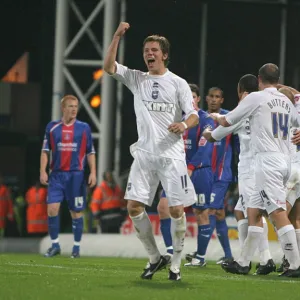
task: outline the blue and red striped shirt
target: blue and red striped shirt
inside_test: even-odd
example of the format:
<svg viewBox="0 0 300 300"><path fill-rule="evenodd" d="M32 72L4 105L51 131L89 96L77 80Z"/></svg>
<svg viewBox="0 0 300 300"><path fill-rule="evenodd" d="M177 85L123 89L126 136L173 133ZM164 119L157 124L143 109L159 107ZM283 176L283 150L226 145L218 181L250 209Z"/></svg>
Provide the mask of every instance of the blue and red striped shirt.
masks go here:
<svg viewBox="0 0 300 300"><path fill-rule="evenodd" d="M95 152L92 140L91 130L88 124L77 120L72 125L65 125L61 120L49 122L46 128L42 151L51 151L50 169L53 171L83 171L86 164L86 156Z"/></svg>
<svg viewBox="0 0 300 300"><path fill-rule="evenodd" d="M223 181L230 182L233 180L232 169L232 158L233 154L232 149L232 133L221 140L214 142L213 146L212 155L212 170L214 174L214 181ZM224 110L226 109L221 109L219 113L223 115L227 114L230 111ZM214 128L218 127L219 124L216 121Z"/></svg>
<svg viewBox="0 0 300 300"><path fill-rule="evenodd" d="M214 128L214 121L210 118L206 112L200 109L198 112L199 118L199 125L184 131L183 137L185 145L186 157L186 162L189 169L193 170L199 168L210 167L212 160L212 151L213 145L206 140L202 135L203 131L208 127L212 129Z"/></svg>

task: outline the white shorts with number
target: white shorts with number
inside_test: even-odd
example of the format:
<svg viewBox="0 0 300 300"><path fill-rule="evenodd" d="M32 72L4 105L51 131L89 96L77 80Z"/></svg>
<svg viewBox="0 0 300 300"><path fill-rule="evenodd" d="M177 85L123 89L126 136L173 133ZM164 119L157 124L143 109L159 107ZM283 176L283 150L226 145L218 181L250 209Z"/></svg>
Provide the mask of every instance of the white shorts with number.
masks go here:
<svg viewBox="0 0 300 300"><path fill-rule="evenodd" d="M247 209L251 194L254 192L255 181L254 178L254 174L243 174L238 176L239 197L239 199L235 207L235 210L241 211L243 212L245 217L247 217Z"/></svg>
<svg viewBox="0 0 300 300"><path fill-rule="evenodd" d="M185 161L157 156L139 149L131 152L134 158L131 168L128 180L125 196L124 198L128 200L135 200L143 203L146 205L151 206L160 181L163 187L163 188L168 196L168 203L170 207L180 205L189 206L195 203L196 199L195 191L192 183L187 173L187 167Z"/></svg>
<svg viewBox="0 0 300 300"><path fill-rule="evenodd" d="M284 154L278 153L258 153L255 157L255 184L254 193L251 195L248 206L252 208L266 209L269 215L275 210L281 208L286 210L286 194L285 185L290 175L290 158Z"/></svg>
<svg viewBox="0 0 300 300"><path fill-rule="evenodd" d="M291 204L289 205L294 206L295 202L300 196L300 162L292 162L291 165L291 174L286 185L286 200Z"/></svg>

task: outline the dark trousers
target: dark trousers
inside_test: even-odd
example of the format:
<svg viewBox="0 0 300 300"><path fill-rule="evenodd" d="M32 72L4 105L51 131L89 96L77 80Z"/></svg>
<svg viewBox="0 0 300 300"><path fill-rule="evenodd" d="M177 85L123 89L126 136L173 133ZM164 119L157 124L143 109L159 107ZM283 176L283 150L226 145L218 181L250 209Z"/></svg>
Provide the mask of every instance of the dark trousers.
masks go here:
<svg viewBox="0 0 300 300"><path fill-rule="evenodd" d="M108 233L115 234L120 233L120 228L124 219L123 218L121 215L120 217L106 218L100 218L100 224L102 233Z"/></svg>

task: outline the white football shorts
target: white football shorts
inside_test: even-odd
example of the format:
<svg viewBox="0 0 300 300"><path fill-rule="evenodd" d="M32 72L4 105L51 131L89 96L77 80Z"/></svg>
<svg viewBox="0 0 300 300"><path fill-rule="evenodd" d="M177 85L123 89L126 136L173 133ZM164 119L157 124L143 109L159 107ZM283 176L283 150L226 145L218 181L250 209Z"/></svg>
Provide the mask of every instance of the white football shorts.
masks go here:
<svg viewBox="0 0 300 300"><path fill-rule="evenodd" d="M295 203L295 202L300 196L300 162L292 162L291 165L291 174L286 185L286 199L290 204L293 207Z"/></svg>
<svg viewBox="0 0 300 300"><path fill-rule="evenodd" d="M157 156L139 149L131 150L131 153L134 157L129 176L125 196L125 200L133 200L141 202L146 205L151 206L160 181L168 197L168 203L170 207L182 205L189 206L195 203L196 197L194 187L187 172L187 167L185 161Z"/></svg>
<svg viewBox="0 0 300 300"><path fill-rule="evenodd" d="M254 208L265 209L270 215L274 210L282 208L282 209L286 210L286 191L285 186L288 179L290 175L290 157L281 153L265 152L256 154L255 159L255 183L254 192L250 197L248 207Z"/></svg>

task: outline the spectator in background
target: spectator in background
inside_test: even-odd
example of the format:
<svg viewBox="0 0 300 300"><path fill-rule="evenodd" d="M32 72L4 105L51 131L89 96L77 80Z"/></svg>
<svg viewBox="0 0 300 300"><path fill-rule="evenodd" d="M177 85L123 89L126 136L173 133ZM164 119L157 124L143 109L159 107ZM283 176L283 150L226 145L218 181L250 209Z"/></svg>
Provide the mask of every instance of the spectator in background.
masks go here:
<svg viewBox="0 0 300 300"><path fill-rule="evenodd" d="M27 192L25 197L27 204L27 212L26 216L27 224L27 230L28 234L35 235L43 235L47 234L48 230L48 226L47 203L47 189L41 185L41 184L38 180L35 185L29 188Z"/></svg>
<svg viewBox="0 0 300 300"><path fill-rule="evenodd" d="M6 225L6 219L13 221L13 202L11 196L11 194L9 189L4 183L3 177L1 173L0 175L0 238L4 236L4 232Z"/></svg>
<svg viewBox="0 0 300 300"><path fill-rule="evenodd" d="M102 233L120 233L120 228L125 217L126 208L126 204L123 197L123 193L120 188L116 183L113 175L111 171L106 171L103 175L103 180L100 185L96 187L93 193L90 207L94 217L99 219Z"/></svg>
<svg viewBox="0 0 300 300"><path fill-rule="evenodd" d="M14 186L12 189L14 210L14 215L18 232L20 236L23 236L25 232L25 205L26 207L25 199L23 193L18 186Z"/></svg>

